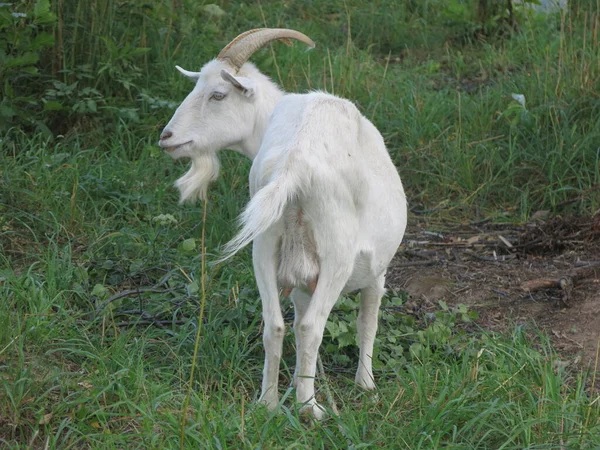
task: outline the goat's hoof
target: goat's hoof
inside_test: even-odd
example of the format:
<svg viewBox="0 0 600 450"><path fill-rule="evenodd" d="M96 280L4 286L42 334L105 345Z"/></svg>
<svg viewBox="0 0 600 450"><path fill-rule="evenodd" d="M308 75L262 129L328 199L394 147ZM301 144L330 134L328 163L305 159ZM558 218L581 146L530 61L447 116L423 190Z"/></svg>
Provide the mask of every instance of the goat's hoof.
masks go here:
<svg viewBox="0 0 600 450"><path fill-rule="evenodd" d="M262 406L266 407L269 411L273 411L274 410L278 407L279 401L277 396L273 396L265 395L260 397L257 403Z"/></svg>
<svg viewBox="0 0 600 450"><path fill-rule="evenodd" d="M326 412L322 406L315 401L311 402L308 402L301 407L299 411L299 415L304 419L308 419L321 420L326 416Z"/></svg>
<svg viewBox="0 0 600 450"><path fill-rule="evenodd" d="M355 378L355 383L361 388L368 391L375 390L376 388L372 375L357 375Z"/></svg>

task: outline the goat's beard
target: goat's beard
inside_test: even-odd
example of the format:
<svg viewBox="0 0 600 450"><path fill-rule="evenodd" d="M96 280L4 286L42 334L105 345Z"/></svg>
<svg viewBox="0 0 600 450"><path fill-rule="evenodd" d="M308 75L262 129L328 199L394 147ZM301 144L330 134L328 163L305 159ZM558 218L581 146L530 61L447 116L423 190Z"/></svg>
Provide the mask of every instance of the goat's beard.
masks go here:
<svg viewBox="0 0 600 450"><path fill-rule="evenodd" d="M207 152L199 155L194 155L191 159L191 166L187 173L176 181L175 186L180 190L180 203L187 202L195 202L198 200L206 200L208 186L212 181L216 180L219 174L220 162L215 152Z"/></svg>

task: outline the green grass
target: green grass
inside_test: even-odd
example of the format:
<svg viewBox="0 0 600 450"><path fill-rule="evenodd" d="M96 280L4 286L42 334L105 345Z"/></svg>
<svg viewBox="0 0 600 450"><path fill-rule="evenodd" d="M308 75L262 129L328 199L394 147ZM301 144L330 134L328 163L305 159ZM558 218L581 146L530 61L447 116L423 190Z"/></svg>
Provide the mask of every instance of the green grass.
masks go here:
<svg viewBox="0 0 600 450"><path fill-rule="evenodd" d="M416 319L398 312L402 296L386 297L376 349L377 395L357 391L352 382L357 360L355 338L356 298L341 300L328 326L322 356L340 415L309 426L300 421L288 386L294 363L293 335L286 336L279 413L271 414L255 406L263 366L260 307L248 249L219 267L209 264L235 230L235 219L246 203L249 160L223 151L222 175L211 191L205 230L208 268L206 310L193 384L189 384L199 305L201 206L178 205L173 183L186 169L185 163L173 163L156 149L157 134L192 86L174 70L175 63L195 71L240 31L265 24L302 29L319 44L312 52L276 45L255 55L254 62L288 90L324 89L351 99L381 129L406 186L411 207L458 218L502 214L505 220L521 221L540 208L563 214L589 214L600 207L600 85L599 6L591 0L561 19L520 18L521 30L510 37L491 37L483 41L460 32L473 24L449 22L443 2L265 2L254 5L220 2L226 17L211 16L196 2L182 1L183 13L166 4L102 0L95 10L62 1L52 5L56 20L33 31L51 31L56 41L39 55L38 71L0 72L16 81L2 100L19 113L0 125L0 152L0 448L178 448L183 401L191 386L192 392L183 448L560 448L600 448L598 384L591 370L572 368L534 328L517 328L505 335L488 334L462 322L462 311L442 309L436 316ZM155 289L106 302L119 291L158 285ZM47 89L60 90L61 109L45 109L41 103L59 95ZM526 95L526 109L511 98L512 92Z"/></svg>

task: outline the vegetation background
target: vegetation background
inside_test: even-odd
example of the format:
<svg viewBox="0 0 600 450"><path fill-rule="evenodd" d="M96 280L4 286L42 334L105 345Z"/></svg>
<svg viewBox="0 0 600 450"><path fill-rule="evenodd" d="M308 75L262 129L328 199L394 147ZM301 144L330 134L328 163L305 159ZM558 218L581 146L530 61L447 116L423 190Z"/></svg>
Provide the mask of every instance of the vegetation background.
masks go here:
<svg viewBox="0 0 600 450"><path fill-rule="evenodd" d="M186 170L185 163L173 163L155 146L161 129L192 86L173 69L176 64L196 71L239 32L260 26L296 28L318 42L314 51L275 45L256 54L252 61L290 92L322 89L350 99L381 129L406 186L412 211L462 218L497 216L499 220L522 221L539 209L562 214L589 214L600 207L600 1L574 0L566 13L540 16L527 7L504 1L429 0L206 2L191 0L14 0L0 4L0 447L10 448L441 448L600 448L599 398L594 371L568 369L542 335L519 327L507 335L473 332L471 311L440 305L440 311L422 318L402 314L402 292L385 297L375 357L379 390L375 396L354 389L356 297L342 298L328 324L322 353L331 388L342 414L309 426L300 421L287 388L293 363L292 336L287 336L281 389L284 393L280 414L271 414L255 406L262 363L260 306L247 250L225 265L210 266L211 258L235 232L235 218L247 201L248 160L223 151L222 176L212 189L206 222L207 302L195 374L190 380L199 305L201 205L180 207L172 182ZM189 413L181 415L186 393L191 392Z"/></svg>

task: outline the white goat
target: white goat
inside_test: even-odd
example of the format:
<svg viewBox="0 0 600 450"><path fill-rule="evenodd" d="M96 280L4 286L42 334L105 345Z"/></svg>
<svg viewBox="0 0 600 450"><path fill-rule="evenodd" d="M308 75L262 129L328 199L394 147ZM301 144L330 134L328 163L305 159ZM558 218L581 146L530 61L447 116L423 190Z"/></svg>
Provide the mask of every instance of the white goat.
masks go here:
<svg viewBox="0 0 600 450"><path fill-rule="evenodd" d="M315 401L314 381L318 351L329 314L341 294L357 290L361 292L358 320L359 346L359 364L355 382L367 389L375 389L371 361L386 270L403 237L407 219L406 200L400 178L390 158L381 135L351 102L325 93L285 94L247 60L256 50L271 41L297 39L313 47L314 43L300 32L282 29L257 29L241 34L198 73L177 69L197 82L196 86L179 107L161 135L160 146L174 158L188 157L192 163L190 170L176 182L182 201L204 199L208 184L218 176L219 164L217 152L226 148L238 151L253 160L250 176L251 199L241 217L242 230L226 247L228 257L252 241L254 270L263 306L265 362L260 400L272 409L278 405L278 374L284 334L284 323L279 301L280 288L291 296L295 309L294 327L297 355L294 378L297 400L303 404L302 411L321 419L325 411Z"/></svg>

